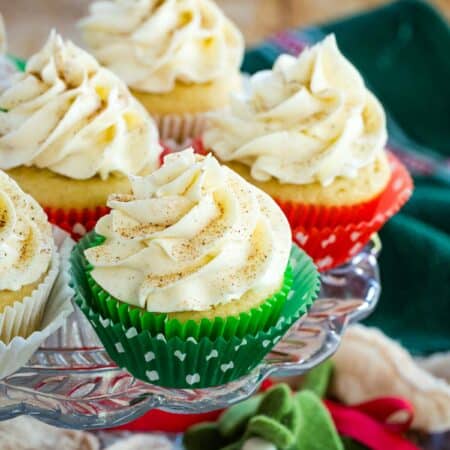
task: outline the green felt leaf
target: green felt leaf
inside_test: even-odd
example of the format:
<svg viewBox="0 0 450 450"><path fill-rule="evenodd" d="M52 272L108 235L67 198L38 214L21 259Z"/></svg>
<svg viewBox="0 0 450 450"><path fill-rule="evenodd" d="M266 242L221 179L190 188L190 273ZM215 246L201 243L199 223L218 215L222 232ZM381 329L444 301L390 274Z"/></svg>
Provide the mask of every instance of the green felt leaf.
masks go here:
<svg viewBox="0 0 450 450"><path fill-rule="evenodd" d="M255 415L261 401L262 395L256 395L242 402L236 404L227 409L219 418L218 423L218 427L221 434L226 438L232 440L236 437L238 437L244 433L249 419Z"/></svg>
<svg viewBox="0 0 450 450"><path fill-rule="evenodd" d="M294 396L300 408L302 417L302 422L297 437L298 448L303 450L344 450L344 447L333 423L329 413L318 396L311 391L301 391Z"/></svg>
<svg viewBox="0 0 450 450"><path fill-rule="evenodd" d="M264 395L258 408L257 414L265 415L275 420L281 421L282 417L289 413L293 406L293 400L292 393L288 385L284 384L278 384L267 391Z"/></svg>
<svg viewBox="0 0 450 450"><path fill-rule="evenodd" d="M217 424L214 422L204 422L190 427L185 433L183 439L183 443L186 450L218 450L228 444L227 441L220 434Z"/></svg>
<svg viewBox="0 0 450 450"><path fill-rule="evenodd" d="M263 415L259 415L254 417L249 421L245 437L257 436L272 443L280 450L287 450L295 443L295 435L286 427L276 420Z"/></svg>
<svg viewBox="0 0 450 450"><path fill-rule="evenodd" d="M313 391L315 394L321 398L325 397L330 381L332 375L333 369L333 364L331 360L327 360L321 364L310 371L306 376L304 381L302 385L302 389Z"/></svg>
<svg viewBox="0 0 450 450"><path fill-rule="evenodd" d="M288 413L283 416L281 420L281 424L285 426L295 435L299 432L302 419L301 415L301 411L298 402L293 402L292 408Z"/></svg>

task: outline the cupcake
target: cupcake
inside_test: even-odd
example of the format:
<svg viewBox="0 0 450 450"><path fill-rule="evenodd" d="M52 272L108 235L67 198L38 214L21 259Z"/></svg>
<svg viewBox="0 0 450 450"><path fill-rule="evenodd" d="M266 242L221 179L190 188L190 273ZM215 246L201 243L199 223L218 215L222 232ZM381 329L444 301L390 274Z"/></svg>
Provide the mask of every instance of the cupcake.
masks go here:
<svg viewBox="0 0 450 450"><path fill-rule="evenodd" d="M14 181L0 170L0 341L6 345L16 336L26 338L39 327L45 308L49 294L57 275L59 264L52 235L51 227L43 210L32 197L24 193Z"/></svg>
<svg viewBox="0 0 450 450"><path fill-rule="evenodd" d="M236 27L211 0L165 0L161 1L147 0L111 0L95 2L91 6L89 16L80 22L83 37L89 48L102 64L112 70L125 81L133 93L157 120L162 138L182 142L201 133L206 112L223 109L228 105L230 92L239 89L241 80L239 70L243 58L244 42L242 35Z"/></svg>
<svg viewBox="0 0 450 450"><path fill-rule="evenodd" d="M129 92L125 84L110 71L100 66L92 56L52 32L45 46L28 61L25 72L15 78L12 86L0 95L0 166L45 208L51 220L71 232L75 226L88 229L98 217L106 212L106 201L110 193L127 193L131 189L127 176L148 173L158 167L161 150L156 126L146 111Z"/></svg>
<svg viewBox="0 0 450 450"><path fill-rule="evenodd" d="M309 259L297 249L294 250L295 269L288 265L292 245L289 224L274 200L210 156L194 155L192 148L181 152L168 155L160 169L145 177L131 177L132 194L111 195L108 202L111 212L99 220L94 232L82 239L73 254L72 265L74 284L78 294L78 302L96 328L111 357L139 378L173 387L190 386L188 375L209 369L208 376L200 376L202 385L223 383L230 377L237 378L255 366L312 301L317 285L317 275ZM242 355L239 365L235 359L240 346L246 345L260 357L250 361ZM148 360L144 356L150 352L156 357ZM133 358L122 355L131 351ZM165 358L158 358L162 351ZM230 368L221 371L221 366Z"/></svg>
<svg viewBox="0 0 450 450"><path fill-rule="evenodd" d="M409 196L411 184L406 172L402 172L404 183L409 185L401 199L393 197L385 209L380 209L384 195L393 179L393 164L400 164L385 152L387 137L385 113L380 103L366 87L360 74L340 52L332 35L316 45L302 52L298 58L282 54L276 61L272 70L262 71L251 77L248 93L234 96L230 112L225 114L211 114L209 126L204 134L202 143L205 149L211 151L224 163L275 199L285 212L298 242L302 245L308 244L319 267L325 269L343 262L360 249L370 236ZM362 233L346 243L352 246L344 250L333 228L350 225L358 228L349 232ZM309 231L321 229L320 238L331 242L316 242ZM371 222L377 217L376 225L361 230L362 223ZM317 244L321 255L314 253ZM349 235L348 229L342 234Z"/></svg>

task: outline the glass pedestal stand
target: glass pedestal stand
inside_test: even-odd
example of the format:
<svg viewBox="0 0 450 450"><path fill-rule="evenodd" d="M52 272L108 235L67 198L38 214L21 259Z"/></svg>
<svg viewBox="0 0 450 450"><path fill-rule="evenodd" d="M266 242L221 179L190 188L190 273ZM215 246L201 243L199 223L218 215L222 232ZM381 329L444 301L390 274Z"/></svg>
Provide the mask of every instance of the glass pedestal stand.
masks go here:
<svg viewBox="0 0 450 450"><path fill-rule="evenodd" d="M314 304L307 315L300 319L261 364L248 376L227 385L206 389L191 390L161 388L135 379L125 371L115 366L97 339L91 327L79 311L75 312L64 327L50 337L24 368L0 381L0 420L6 420L22 414L27 414L52 425L78 429L97 429L114 427L128 422L155 408L173 412L196 413L222 408L244 399L253 393L264 379L270 376L290 376L305 373L333 354L338 347L346 326L365 318L375 308L380 292L379 272L376 258L380 248L377 236L347 264L322 274L322 284L319 298Z"/></svg>

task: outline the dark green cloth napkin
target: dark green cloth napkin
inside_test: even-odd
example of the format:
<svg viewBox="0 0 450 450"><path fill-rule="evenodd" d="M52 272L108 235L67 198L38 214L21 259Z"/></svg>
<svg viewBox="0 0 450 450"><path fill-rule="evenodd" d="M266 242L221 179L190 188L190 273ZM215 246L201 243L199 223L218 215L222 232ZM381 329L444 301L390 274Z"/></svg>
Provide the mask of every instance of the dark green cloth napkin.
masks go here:
<svg viewBox="0 0 450 450"><path fill-rule="evenodd" d="M402 0L364 14L312 28L282 32L247 53L242 69L250 73L269 68L280 53L298 54L305 45L311 45L330 33L335 33L341 51L361 72L370 88L384 104L388 117L389 147L405 164L414 176L415 190L413 197L403 210L384 227L380 234L383 246L380 262L383 291L378 308L366 322L370 325L379 327L390 336L398 340L416 355L450 349L450 26L427 2Z"/></svg>

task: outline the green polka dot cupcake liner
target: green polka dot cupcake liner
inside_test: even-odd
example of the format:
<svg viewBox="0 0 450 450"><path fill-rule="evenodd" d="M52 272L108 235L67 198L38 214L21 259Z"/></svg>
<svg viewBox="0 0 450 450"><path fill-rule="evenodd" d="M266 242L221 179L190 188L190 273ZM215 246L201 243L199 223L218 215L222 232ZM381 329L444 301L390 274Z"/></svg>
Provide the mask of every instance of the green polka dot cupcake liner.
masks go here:
<svg viewBox="0 0 450 450"><path fill-rule="evenodd" d="M243 337L248 334L255 334L261 330L267 330L274 325L280 316L281 311L292 286L292 270L289 265L284 276L283 284L281 288L257 307L235 316L225 317L217 317L213 319L203 319L199 321L190 320L182 322L174 318L169 318L168 314L149 312L120 301L111 296L97 284L91 275L92 267L85 258L83 252L87 248L99 245L104 242L104 237L94 233L90 233L80 241L72 256L79 261L80 265L84 268L91 293L88 302L92 309L98 311L103 317L111 319L115 323L120 323L127 327L135 327L138 332L146 330L153 335L161 333L168 338L177 337L184 339L192 337L198 340L205 336L213 340L221 336L228 340L231 336Z"/></svg>
<svg viewBox="0 0 450 450"><path fill-rule="evenodd" d="M83 259L78 257L81 244L73 251L71 272L76 302L95 330L111 359L119 366L125 369L137 378L149 383L168 388L196 389L217 386L234 381L248 374L257 367L293 324L306 312L317 296L319 288L319 275L310 258L296 246L292 247L290 262L292 270L292 282L275 324L267 329L243 335L224 336L220 335L213 339L207 336L198 338L192 337L169 336L162 333L152 333L147 329L139 329L132 324L125 324L104 316L93 307L93 296Z"/></svg>

